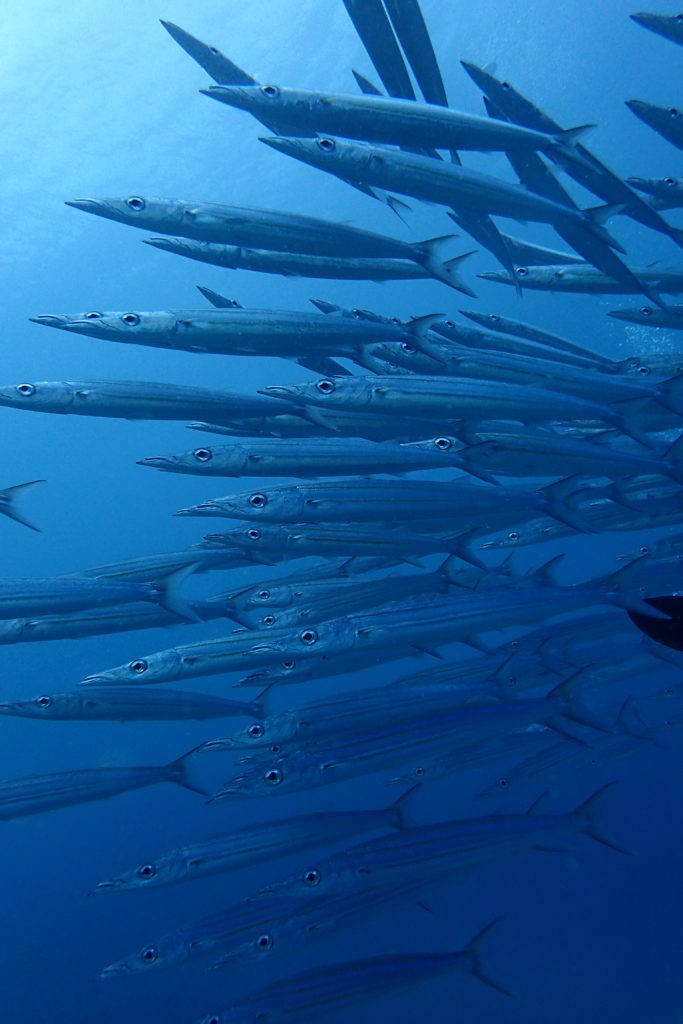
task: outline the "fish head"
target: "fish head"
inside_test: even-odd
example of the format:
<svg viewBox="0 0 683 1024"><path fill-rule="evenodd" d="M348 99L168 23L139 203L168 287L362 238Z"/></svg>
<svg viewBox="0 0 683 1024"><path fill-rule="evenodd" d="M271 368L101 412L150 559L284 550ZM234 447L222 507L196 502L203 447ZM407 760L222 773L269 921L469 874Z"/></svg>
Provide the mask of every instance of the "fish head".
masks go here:
<svg viewBox="0 0 683 1024"><path fill-rule="evenodd" d="M92 893L97 894L126 890L137 890L182 881L187 877L191 877L190 863L177 853L168 853L155 860L151 860L143 862L133 869L117 877L98 883Z"/></svg>
<svg viewBox="0 0 683 1024"><path fill-rule="evenodd" d="M248 652L251 654L275 655L270 660L277 661L279 655L285 661L322 656L331 656L344 649L353 638L353 628L343 619L337 619L324 623L318 623L314 626L308 625L284 634L265 638L252 646Z"/></svg>
<svg viewBox="0 0 683 1024"><path fill-rule="evenodd" d="M66 716L70 710L74 710L82 703L76 694L41 694L31 699L4 704L0 704L0 713L20 717L41 718L60 718Z"/></svg>
<svg viewBox="0 0 683 1024"><path fill-rule="evenodd" d="M203 503L182 511L182 514L197 515L211 515L256 521L260 520L280 522L298 522L306 504L304 495L294 488L268 490L264 488L248 492L242 492Z"/></svg>
<svg viewBox="0 0 683 1024"><path fill-rule="evenodd" d="M193 209L197 204L188 201L173 199L158 199L132 195L124 198L80 199L66 201L66 205L112 220L122 223L164 233L178 231L188 218L187 211Z"/></svg>
<svg viewBox="0 0 683 1024"><path fill-rule="evenodd" d="M235 606L239 609L245 611L257 611L287 608L297 599L297 588L291 584L280 584L267 582L254 586L247 587L232 596Z"/></svg>
<svg viewBox="0 0 683 1024"><path fill-rule="evenodd" d="M211 475L214 471L214 448L203 445L195 449L177 454L157 457L149 457L138 461L137 464L172 472ZM221 463L220 470L222 475L229 474L231 467L237 476L243 462L243 458L238 448L231 449L226 446L220 446Z"/></svg>
<svg viewBox="0 0 683 1024"><path fill-rule="evenodd" d="M151 339L147 343L158 343L159 339L165 339L173 336L177 329L177 318L172 312L137 312L131 311L102 313L95 310L86 314L65 315L59 318L60 322L51 325L70 332L106 340L144 344L146 339ZM43 322L56 318L35 317L34 322ZM168 347L173 347L169 341Z"/></svg>
<svg viewBox="0 0 683 1024"><path fill-rule="evenodd" d="M609 311L607 315L611 317L623 321L643 325L657 326L658 322L662 319L662 312L653 306L649 305L644 305L640 307L625 308ZM683 326L683 317L681 317L681 326Z"/></svg>
<svg viewBox="0 0 683 1024"><path fill-rule="evenodd" d="M363 407L371 402L373 378L329 376L310 383L270 386L260 392L265 395L285 400L302 406L311 405L331 409Z"/></svg>
<svg viewBox="0 0 683 1024"><path fill-rule="evenodd" d="M103 979L124 975L149 973L165 968L179 965L187 961L192 954L193 943L184 935L172 934L146 944L140 950L109 965L100 972L99 977Z"/></svg>
<svg viewBox="0 0 683 1024"><path fill-rule="evenodd" d="M94 675L88 676L78 685L108 685L146 683L153 683L171 680L181 677L183 673L183 654L173 648L142 657L136 658L127 663Z"/></svg>
<svg viewBox="0 0 683 1024"><path fill-rule="evenodd" d="M464 446L458 438L445 434L431 438L414 442L406 442L401 446L407 448L413 448L430 452L437 454L443 454L447 457L452 455L462 449ZM445 459L445 465L449 464Z"/></svg>
<svg viewBox="0 0 683 1024"><path fill-rule="evenodd" d="M274 149L310 165L348 179L362 178L361 170L377 162L385 162L384 152L369 146L358 145L323 136L315 138L274 136L276 137L263 137L259 140ZM390 158L391 154L387 149L386 153Z"/></svg>

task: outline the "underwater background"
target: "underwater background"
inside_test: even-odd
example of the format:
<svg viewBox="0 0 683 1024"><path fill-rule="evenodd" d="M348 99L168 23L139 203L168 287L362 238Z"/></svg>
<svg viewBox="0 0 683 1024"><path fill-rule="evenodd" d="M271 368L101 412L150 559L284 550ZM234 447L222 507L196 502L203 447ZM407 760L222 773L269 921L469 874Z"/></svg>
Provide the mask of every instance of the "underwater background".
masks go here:
<svg viewBox="0 0 683 1024"><path fill-rule="evenodd" d="M244 113L207 102L197 91L209 78L166 34L157 19L169 19L211 43L259 79L302 88L352 92L351 67L374 76L341 0L219 0L70 3L25 0L4 9L1 69L3 243L0 248L1 382L101 378L169 381L251 392L266 385L313 379L310 373L282 360L200 355L117 345L41 330L26 319L41 313L99 310L201 308L196 283L208 286L251 307L305 310L311 297L401 317L474 308L525 320L614 358L676 346L672 332L646 330L607 319L616 298L515 292L474 277L497 266L482 250L462 270L479 297L467 300L430 281L386 283L295 280L195 265L142 246L142 233L73 212L63 200L83 196L170 196L310 213L414 241L450 231L443 211L415 203L407 228L387 209L312 168L285 159L257 141L262 129ZM618 780L604 807L604 830L635 855L626 858L582 839L571 854L524 853L484 868L465 884L441 884L428 900L431 912L408 902L267 964L254 962L209 975L204 961L151 975L99 981L99 970L145 941L238 900L262 884L296 869L301 857L157 891L87 898L95 884L163 850L272 814L379 804L397 794L381 775L293 796L205 805L201 796L164 785L1 825L0 862L2 905L0 1011L11 1022L189 1022L272 979L327 961L385 951L456 949L491 918L505 917L487 963L492 974L518 997L509 1001L462 976L445 977L352 1010L356 1024L380 1020L540 1022L677 1022L683 1015L681 752L676 734L664 750L645 745L636 755L598 770L553 776L548 785L556 810L570 810L602 782ZM482 114L481 95L458 64L461 58L494 67L564 125L597 124L586 144L622 176L660 177L680 172L680 153L634 118L623 102L634 96L669 105L680 96L681 54L677 47L631 22L632 5L616 0L562 4L421 0L452 107ZM1 409L2 486L41 477L48 481L22 501L42 535L0 520L1 576L50 576L148 553L178 550L200 540L205 524L171 517L174 510L249 484L148 472L134 463L144 456L186 450L202 439L179 424L53 416ZM1 720L0 775L5 778L104 764L162 764L225 728L222 723L42 723ZM222 621L71 641L5 646L0 651L3 698L18 699L70 688L86 675L159 648L229 632ZM621 533L534 547L519 554L522 568L566 550L563 583L613 570L616 555L636 548L644 536ZM495 767L425 785L421 805L425 819L473 814L472 796L496 776ZM681 263L671 241L621 217L615 230L635 265ZM266 566L190 580L187 593L205 595L271 575ZM429 664L427 656L357 673L353 684L370 685ZM502 154L467 155L466 163L513 181ZM513 233L554 248L558 239L548 227L514 225ZM228 777L230 762L215 757L217 787ZM217 677L195 689L232 695ZM341 690L343 678L316 685L315 695ZM452 244L452 256L473 247L462 237ZM289 688L279 706L300 698Z"/></svg>

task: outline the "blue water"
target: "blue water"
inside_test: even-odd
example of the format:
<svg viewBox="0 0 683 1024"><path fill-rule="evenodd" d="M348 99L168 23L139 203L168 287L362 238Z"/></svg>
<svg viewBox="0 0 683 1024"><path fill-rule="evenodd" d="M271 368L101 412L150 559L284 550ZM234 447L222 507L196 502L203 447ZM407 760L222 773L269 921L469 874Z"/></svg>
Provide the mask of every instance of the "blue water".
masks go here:
<svg viewBox="0 0 683 1024"><path fill-rule="evenodd" d="M141 246L142 233L68 209L62 200L84 196L175 196L304 212L414 239L448 232L443 212L416 204L408 230L388 210L310 168L289 161L257 142L262 129L246 115L208 101L198 93L208 77L165 33L157 18L171 19L217 47L258 78L296 87L351 91L351 67L375 76L340 0L262 0L258 3L103 0L97 4L25 0L3 12L4 55L0 72L3 191L0 293L3 383L45 379L130 378L221 386L250 393L266 385L311 377L285 361L214 357L113 345L32 326L26 317L42 313L201 307L196 282L235 297L246 306L305 309L310 296L402 317L467 308L491 310L553 330L612 357L674 344L673 338L611 321L603 315L621 300L528 293L520 303L510 289L477 281L478 300L465 299L431 281L385 285L298 281L204 267ZM570 809L604 780L619 779L605 806L605 829L636 856L626 858L582 840L570 854L526 854L485 869L464 886L445 886L429 897L432 913L408 904L279 959L209 975L204 962L144 977L97 981L102 967L152 938L234 901L302 864L300 858L160 891L88 900L93 885L175 845L269 815L383 802L390 793L383 778L306 795L206 807L198 796L168 785L1 825L2 923L0 1013L14 1024L33 1022L189 1022L274 978L329 960L395 950L457 948L490 919L504 915L488 968L517 998L510 1001L459 975L353 1010L354 1021L432 1021L668 1024L682 1019L680 757L675 742L596 772L553 776L550 786L556 810ZM623 100L637 97L666 105L680 101L680 49L630 22L631 4L616 0L564 4L421 0L453 107L481 114L480 94L459 66L459 58L490 65L564 125L597 124L587 144L620 174L646 177L680 173L680 154L632 116ZM48 576L147 553L177 550L200 539L204 524L170 517L174 510L245 485L159 474L135 466L136 458L191 448L199 436L172 424L29 415L2 409L2 487L43 476L47 482L24 497L22 506L44 529L42 536L0 519L2 576ZM53 724L7 719L1 723L0 776L10 777L104 764L163 763L225 728L222 724ZM87 674L164 647L228 631L219 623L67 642L1 648L2 693L12 700L69 688ZM424 818L472 813L471 794L495 777L495 769L474 778L457 776L424 789ZM633 535L567 542L572 580L609 569L616 553L634 548ZM613 224L633 263L681 263L671 242L625 219ZM187 590L206 594L269 575L267 570L205 577ZM429 663L426 657L366 673L369 684ZM513 233L557 247L551 229L514 226ZM512 179L502 155L467 161ZM496 266L483 251L467 264L466 278ZM539 564L546 551L535 548L519 564ZM215 763L217 789L229 773L229 764ZM220 679L205 682L207 692L222 692ZM470 247L462 238L452 254Z"/></svg>

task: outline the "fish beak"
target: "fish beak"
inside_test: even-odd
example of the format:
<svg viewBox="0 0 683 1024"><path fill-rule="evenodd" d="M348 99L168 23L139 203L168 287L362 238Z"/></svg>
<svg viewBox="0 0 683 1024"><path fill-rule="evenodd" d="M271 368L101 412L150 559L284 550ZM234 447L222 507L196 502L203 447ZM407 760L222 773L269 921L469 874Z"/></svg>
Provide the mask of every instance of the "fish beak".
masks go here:
<svg viewBox="0 0 683 1024"><path fill-rule="evenodd" d="M111 680L107 679L107 677L102 675L92 675L86 677L77 683L78 686L93 685L104 685L111 684Z"/></svg>
<svg viewBox="0 0 683 1024"><path fill-rule="evenodd" d="M628 311L624 310L614 310L607 313L608 316L616 319L629 322L630 318Z"/></svg>
<svg viewBox="0 0 683 1024"><path fill-rule="evenodd" d="M101 201L94 199L76 199L74 200L69 200L65 201L65 205L90 212L95 212L101 208Z"/></svg>
<svg viewBox="0 0 683 1024"><path fill-rule="evenodd" d="M114 879L116 880L105 881L98 883L94 889L88 892L88 896L90 897L102 892L106 892L118 890L121 886L121 881ZM108 968L104 970L109 970Z"/></svg>
<svg viewBox="0 0 683 1024"><path fill-rule="evenodd" d="M139 460L136 460L136 464L142 466L146 466L161 469L171 469L174 463L174 459L171 457L150 457Z"/></svg>
<svg viewBox="0 0 683 1024"><path fill-rule="evenodd" d="M295 155L300 148L300 143L296 140L289 138L285 138L277 136L259 137L259 141L264 143L271 148L277 151L290 155Z"/></svg>
<svg viewBox="0 0 683 1024"><path fill-rule="evenodd" d="M500 272L485 272L477 275L478 278L484 280L498 282L507 282L512 280L511 276L506 272Z"/></svg>
<svg viewBox="0 0 683 1024"><path fill-rule="evenodd" d="M244 93L240 86L220 85L212 85L207 88L198 90L202 94L208 96L226 104L243 108L246 106Z"/></svg>
<svg viewBox="0 0 683 1024"><path fill-rule="evenodd" d="M288 386L267 386L266 388L258 389L257 393L265 396L278 398L288 400L293 400L293 397Z"/></svg>
<svg viewBox="0 0 683 1024"><path fill-rule="evenodd" d="M35 323L48 326L58 327L60 328L65 326L68 321L68 317L65 315L41 315L36 317L28 317L29 321Z"/></svg>
<svg viewBox="0 0 683 1024"><path fill-rule="evenodd" d="M106 979L112 977L130 973L130 967L123 961L112 964L106 967L99 973L98 977L101 979Z"/></svg>
<svg viewBox="0 0 683 1024"><path fill-rule="evenodd" d="M156 238L142 239L143 243L162 250L174 252L178 248L178 243L175 239L173 243L168 239L155 237Z"/></svg>
<svg viewBox="0 0 683 1024"><path fill-rule="evenodd" d="M197 516L221 514L221 507L213 502L205 502L198 505L179 510L172 514L175 516Z"/></svg>

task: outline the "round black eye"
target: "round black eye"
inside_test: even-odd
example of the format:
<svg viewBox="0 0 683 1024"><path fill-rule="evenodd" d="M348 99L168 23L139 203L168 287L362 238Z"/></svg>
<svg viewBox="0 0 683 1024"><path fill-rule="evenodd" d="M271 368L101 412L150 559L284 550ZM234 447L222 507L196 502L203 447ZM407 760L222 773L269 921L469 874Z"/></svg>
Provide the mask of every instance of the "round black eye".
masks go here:
<svg viewBox="0 0 683 1024"><path fill-rule="evenodd" d="M261 493L255 493L250 496L248 500L249 504L253 507L258 509L262 508L266 506L268 500L266 496Z"/></svg>
<svg viewBox="0 0 683 1024"><path fill-rule="evenodd" d="M296 667L296 661L292 660L287 660L282 663L282 666L285 670L290 671L294 670Z"/></svg>
<svg viewBox="0 0 683 1024"><path fill-rule="evenodd" d="M259 738L263 737L265 731L263 725L258 723L254 723L248 728L247 732L250 737L255 738Z"/></svg>
<svg viewBox="0 0 683 1024"><path fill-rule="evenodd" d="M334 141L328 138L317 139L317 144L320 149L325 152L332 152L335 150L336 146Z"/></svg>
<svg viewBox="0 0 683 1024"><path fill-rule="evenodd" d="M521 267L515 267L515 271L518 277L525 277L528 273L528 268L519 266Z"/></svg>
<svg viewBox="0 0 683 1024"><path fill-rule="evenodd" d="M649 548L646 546L641 546L639 550L641 554L645 555L649 553Z"/></svg>
<svg viewBox="0 0 683 1024"><path fill-rule="evenodd" d="M639 374L644 376L648 376L651 372L649 367L642 365L637 369Z"/></svg>
<svg viewBox="0 0 683 1024"><path fill-rule="evenodd" d="M318 391L325 395L333 393L335 389L335 383L329 380L325 379L317 382L316 387Z"/></svg>
<svg viewBox="0 0 683 1024"><path fill-rule="evenodd" d="M501 81L501 85L504 90L510 90L510 85L507 81L503 81L502 83Z"/></svg>
<svg viewBox="0 0 683 1024"><path fill-rule="evenodd" d="M146 660L142 659L138 659L133 661L129 665L129 669L133 672L137 674L141 674L145 672L148 668L148 664Z"/></svg>
<svg viewBox="0 0 683 1024"><path fill-rule="evenodd" d="M265 95L270 98L279 96L279 90L276 86L270 85L265 85L261 87L261 92Z"/></svg>
<svg viewBox="0 0 683 1024"><path fill-rule="evenodd" d="M318 634L315 630L311 629L306 629L299 634L300 640L305 644L310 646L316 643L318 639Z"/></svg>
<svg viewBox="0 0 683 1024"><path fill-rule="evenodd" d="M456 325L454 321L450 320L446 320L445 322L445 326L449 328L455 328Z"/></svg>
<svg viewBox="0 0 683 1024"><path fill-rule="evenodd" d="M276 754L280 753L281 752L281 748L279 745L275 744L269 748L271 753Z"/></svg>
<svg viewBox="0 0 683 1024"><path fill-rule="evenodd" d="M220 1017L213 1015L207 1018L206 1018L203 1024L221 1024ZM212 53L216 54L219 52L211 48Z"/></svg>
<svg viewBox="0 0 683 1024"><path fill-rule="evenodd" d="M394 316L392 317L391 318L391 322L396 325L401 326L402 322L399 317Z"/></svg>
<svg viewBox="0 0 683 1024"><path fill-rule="evenodd" d="M511 647L516 649L520 647L520 641L518 640L513 640L511 643Z"/></svg>
<svg viewBox="0 0 683 1024"><path fill-rule="evenodd" d="M249 540L257 540L261 538L261 532L256 529L249 529L246 534Z"/></svg>
<svg viewBox="0 0 683 1024"><path fill-rule="evenodd" d="M53 699L48 695L44 695L37 698L36 701L37 705L43 708L47 708L51 707L53 703Z"/></svg>
<svg viewBox="0 0 683 1024"><path fill-rule="evenodd" d="M135 211L140 211L144 209L146 204L143 198L135 196L126 199L126 205L131 209Z"/></svg>
<svg viewBox="0 0 683 1024"><path fill-rule="evenodd" d="M308 869L302 877L304 882L307 886L314 887L320 884L321 878L320 872L316 869Z"/></svg>
<svg viewBox="0 0 683 1024"><path fill-rule="evenodd" d="M403 352L410 355L415 354L417 350L412 344L405 342L401 343L401 348Z"/></svg>
<svg viewBox="0 0 683 1024"><path fill-rule="evenodd" d="M508 539L512 541L516 541L519 540L520 536L519 532L515 531L511 531L508 535Z"/></svg>
<svg viewBox="0 0 683 1024"><path fill-rule="evenodd" d="M501 318L500 317L499 315L495 314L489 314L488 318L489 318L490 321L495 322L499 322Z"/></svg>
<svg viewBox="0 0 683 1024"><path fill-rule="evenodd" d="M255 945L256 949L260 951L268 951L272 948L273 944L273 939L271 935L267 934L263 934L257 938Z"/></svg>
<svg viewBox="0 0 683 1024"><path fill-rule="evenodd" d="M670 117L671 115L674 119L675 118L679 116L679 111L675 108L670 108L669 111Z"/></svg>
<svg viewBox="0 0 683 1024"><path fill-rule="evenodd" d="M670 187L675 187L678 183L676 178L672 177L668 177L664 179L665 186ZM682 15L678 17L683 17Z"/></svg>
<svg viewBox="0 0 683 1024"><path fill-rule="evenodd" d="M206 463L212 459L212 453L210 449L204 448L199 448L193 451L193 457L198 461L202 463Z"/></svg>
<svg viewBox="0 0 683 1024"><path fill-rule="evenodd" d="M499 781L499 783L500 787L504 789L507 788L508 784L508 779L504 777L502 777Z"/></svg>
<svg viewBox="0 0 683 1024"><path fill-rule="evenodd" d="M362 319L363 317L362 311L356 308L355 308L351 310L351 312L352 316L357 319Z"/></svg>
<svg viewBox="0 0 683 1024"><path fill-rule="evenodd" d="M277 786L282 782L283 778L282 772L278 769L270 769L264 774L264 779L270 786Z"/></svg>
<svg viewBox="0 0 683 1024"><path fill-rule="evenodd" d="M420 766L418 766L415 770L415 775L419 777L424 776L425 772L425 771L424 767Z"/></svg>
<svg viewBox="0 0 683 1024"><path fill-rule="evenodd" d="M155 962L158 958L158 950L154 946L150 946L143 950L141 955L141 959L146 963L151 963Z"/></svg>
<svg viewBox="0 0 683 1024"><path fill-rule="evenodd" d="M140 321L140 317L134 313L125 313L121 318L122 322L123 322L128 326L134 326L139 325Z"/></svg>
<svg viewBox="0 0 683 1024"><path fill-rule="evenodd" d="M653 311L652 307L646 306L642 306L644 307L641 307L640 311L643 316L648 317L652 315Z"/></svg>
<svg viewBox="0 0 683 1024"><path fill-rule="evenodd" d="M24 396L31 396L35 394L36 390L35 386L31 384L27 383L23 383L16 386L17 392Z"/></svg>
<svg viewBox="0 0 683 1024"><path fill-rule="evenodd" d="M104 315L98 311L92 311L85 314L85 319L99 319Z"/></svg>
<svg viewBox="0 0 683 1024"><path fill-rule="evenodd" d="M152 863L148 863L140 866L137 872L138 876L144 879L146 879L154 877L156 873L156 868Z"/></svg>
<svg viewBox="0 0 683 1024"><path fill-rule="evenodd" d="M449 450L452 446L452 442L449 438L442 437L435 439L434 444L435 447L440 450L443 451Z"/></svg>
<svg viewBox="0 0 683 1024"><path fill-rule="evenodd" d="M256 596L261 600L265 601L269 600L271 595L270 591L266 589L263 589L258 592Z"/></svg>
<svg viewBox="0 0 683 1024"><path fill-rule="evenodd" d="M263 624L268 627L269 627L275 624L276 620L275 615L270 614L263 617Z"/></svg>

